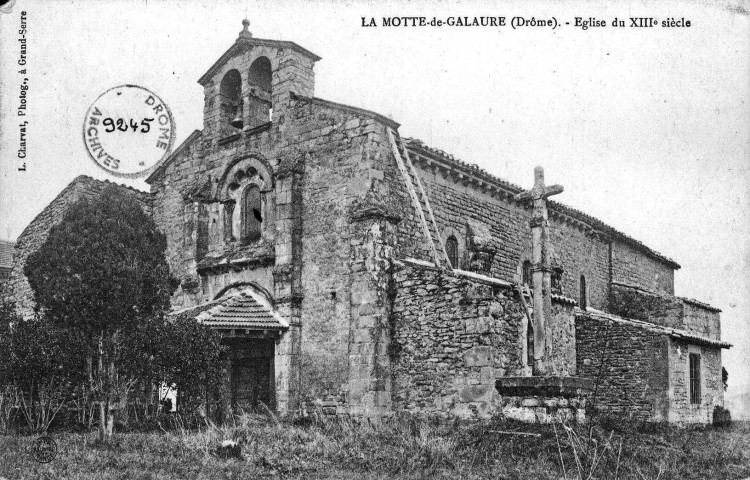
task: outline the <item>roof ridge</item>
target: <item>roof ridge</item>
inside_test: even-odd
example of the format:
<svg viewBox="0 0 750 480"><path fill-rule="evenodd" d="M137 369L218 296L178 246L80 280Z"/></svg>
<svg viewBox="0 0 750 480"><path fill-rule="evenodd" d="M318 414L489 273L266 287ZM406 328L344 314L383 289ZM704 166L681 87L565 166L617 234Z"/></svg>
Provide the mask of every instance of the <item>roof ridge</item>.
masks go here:
<svg viewBox="0 0 750 480"><path fill-rule="evenodd" d="M676 270L682 267L671 258L652 249L642 242L620 231L601 220L575 208L553 200L548 200L550 207L558 212L572 216L578 220L588 224L593 228L619 238L629 244L642 250L651 256L668 264ZM440 149L426 145L423 141L409 137L401 137L408 148L416 153L426 152L458 167L470 170L483 176L487 179L495 182L517 193L528 190L501 178L474 164L463 161Z"/></svg>
<svg viewBox="0 0 750 480"><path fill-rule="evenodd" d="M154 169L144 181L149 184L167 168L182 151L194 142L198 137L202 135L202 130L196 129L188 135L173 151L158 164L156 165Z"/></svg>
<svg viewBox="0 0 750 480"><path fill-rule="evenodd" d="M198 80L199 84L205 86L214 74L218 72L221 66L225 64L229 59L241 50L250 46L254 43L260 46L267 46L281 48L289 48L309 57L315 62L322 60L319 56L292 41L255 38L256 37L246 38L240 37L220 56Z"/></svg>
<svg viewBox="0 0 750 480"><path fill-rule="evenodd" d="M721 340L716 340L693 333L687 330L669 327L641 320L628 318L594 309L589 308L585 310L580 309L576 312L578 316L587 316L591 318L608 320L633 326L649 330L655 332L686 339L723 348L731 348L732 345Z"/></svg>
<svg viewBox="0 0 750 480"><path fill-rule="evenodd" d="M295 100L299 99L323 105L343 111L348 113L362 115L381 122L392 128L396 129L400 128L400 124L394 120L374 111L328 100L313 96L311 97L295 93L296 92L290 92L291 98Z"/></svg>
<svg viewBox="0 0 750 480"><path fill-rule="evenodd" d="M107 184L126 189L138 194L145 194L149 199L153 198L151 193L141 190L139 190L124 184L119 184L106 179L103 181L85 174L80 174L72 180L49 202L42 209L26 226L16 239L16 243L26 235L30 228L36 225L36 221L44 214L51 205L64 196L67 192L71 190L77 185L85 183L90 185L93 182L100 184Z"/></svg>
<svg viewBox="0 0 750 480"><path fill-rule="evenodd" d="M114 182L108 179L99 179L85 174L81 174L74 178L71 184L81 179L91 180L95 182L101 183L105 183L119 187L125 188L134 192L142 194L151 195L149 191L137 189L137 188L124 184Z"/></svg>

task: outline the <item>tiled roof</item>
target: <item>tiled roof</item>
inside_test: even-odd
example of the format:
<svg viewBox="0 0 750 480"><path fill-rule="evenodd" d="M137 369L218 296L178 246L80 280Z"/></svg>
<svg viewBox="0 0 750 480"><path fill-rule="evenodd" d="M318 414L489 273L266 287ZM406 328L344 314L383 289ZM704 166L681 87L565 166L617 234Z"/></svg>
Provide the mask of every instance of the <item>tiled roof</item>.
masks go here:
<svg viewBox="0 0 750 480"><path fill-rule="evenodd" d="M551 296L552 300L560 303L573 305L574 306L578 305L578 302L574 299L565 296L561 294L557 294L553 293Z"/></svg>
<svg viewBox="0 0 750 480"><path fill-rule="evenodd" d="M190 307L169 313L168 315L171 320L175 320L194 319L201 313L221 303L224 299L213 301L196 306Z"/></svg>
<svg viewBox="0 0 750 480"><path fill-rule="evenodd" d="M525 191L523 188L493 175L476 165L465 162L442 150L425 145L420 139L402 138L411 154L417 158L421 155L432 160L437 160L437 164L443 164L452 170L458 170L489 184L494 184L513 195ZM581 211L555 201L549 200L550 214L558 213L574 219L637 249L642 252L668 265L674 269L679 269L680 265L670 258L653 250L641 242L621 232L599 220Z"/></svg>
<svg viewBox="0 0 750 480"><path fill-rule="evenodd" d="M240 328L256 330L279 330L288 328L289 324L277 313L269 302L259 294L249 288L232 296L172 313L170 316L174 318L194 318L205 325L218 328Z"/></svg>
<svg viewBox="0 0 750 480"><path fill-rule="evenodd" d="M668 335L674 338L682 339L692 343L711 346L721 348L732 348L730 343L697 335L685 330L680 329L676 329L639 320L625 318L603 312L590 308L585 311L581 310L578 315L602 321L610 321L639 328L656 333L661 334Z"/></svg>
<svg viewBox="0 0 750 480"><path fill-rule="evenodd" d="M311 58L315 62L321 59L321 58L308 50L291 41L285 41L255 38L238 38L236 42L202 75L198 81L200 85L205 86L209 81L227 62L230 58L243 53L249 48L260 46L265 46L280 49L290 49Z"/></svg>
<svg viewBox="0 0 750 480"><path fill-rule="evenodd" d="M704 309L716 313L720 313L721 309L700 301L691 298L674 296L668 294L660 293L645 289L640 286L618 281L611 281L612 285L620 286L639 291L649 295L665 297L664 296L676 298L681 301Z"/></svg>
<svg viewBox="0 0 750 480"><path fill-rule="evenodd" d="M338 110L355 115L364 116L364 117L374 119L383 123L386 125L396 129L400 127L400 124L393 120L376 112L357 107L330 101L317 97L308 97L291 92L290 93L291 99L305 101L314 104Z"/></svg>
<svg viewBox="0 0 750 480"><path fill-rule="evenodd" d="M4 240L0 240L0 268L12 268L12 260L14 251L15 243L10 241Z"/></svg>
<svg viewBox="0 0 750 480"><path fill-rule="evenodd" d="M720 313L722 310L709 304L691 298L683 297L676 297L684 302L690 304L703 308L703 309L717 313Z"/></svg>

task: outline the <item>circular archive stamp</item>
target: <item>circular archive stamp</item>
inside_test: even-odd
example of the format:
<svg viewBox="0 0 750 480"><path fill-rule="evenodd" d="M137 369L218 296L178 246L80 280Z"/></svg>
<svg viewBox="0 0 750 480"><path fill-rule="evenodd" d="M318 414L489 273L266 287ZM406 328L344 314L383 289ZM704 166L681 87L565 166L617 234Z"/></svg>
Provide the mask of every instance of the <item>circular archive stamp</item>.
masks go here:
<svg viewBox="0 0 750 480"><path fill-rule="evenodd" d="M173 117L168 107L156 94L145 88L134 85L122 85L110 89L100 95L87 111L83 127L83 139L90 157L103 169L116 176L133 178L148 175L156 165L170 153L175 139L175 131Z"/></svg>
<svg viewBox="0 0 750 480"><path fill-rule="evenodd" d="M43 435L34 440L31 447L31 453L34 459L40 463L50 463L57 455L57 445L54 439L47 435Z"/></svg>

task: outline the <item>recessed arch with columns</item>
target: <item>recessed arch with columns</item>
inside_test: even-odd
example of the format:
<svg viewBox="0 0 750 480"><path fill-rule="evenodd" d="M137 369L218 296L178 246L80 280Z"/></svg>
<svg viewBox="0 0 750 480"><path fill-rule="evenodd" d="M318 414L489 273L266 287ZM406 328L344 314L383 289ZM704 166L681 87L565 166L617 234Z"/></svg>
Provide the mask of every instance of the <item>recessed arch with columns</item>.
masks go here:
<svg viewBox="0 0 750 480"><path fill-rule="evenodd" d="M222 205L222 211L224 238L225 243L240 240L244 242L253 242L271 234L274 217L273 204L274 180L272 170L268 161L259 154L252 154L239 157L229 162L219 180L217 196ZM253 206L248 203L249 193L252 194ZM252 212L246 211L250 207L254 208ZM247 222L255 223L248 227Z"/></svg>
<svg viewBox="0 0 750 480"><path fill-rule="evenodd" d="M218 182L219 187L218 194L218 199L221 201L229 200L228 191L233 190L232 186L234 182L239 182L242 178L255 176L257 173L258 181L257 183L263 193L272 191L274 187L274 183L273 171L269 161L264 156L259 153L250 153L231 160L225 168Z"/></svg>

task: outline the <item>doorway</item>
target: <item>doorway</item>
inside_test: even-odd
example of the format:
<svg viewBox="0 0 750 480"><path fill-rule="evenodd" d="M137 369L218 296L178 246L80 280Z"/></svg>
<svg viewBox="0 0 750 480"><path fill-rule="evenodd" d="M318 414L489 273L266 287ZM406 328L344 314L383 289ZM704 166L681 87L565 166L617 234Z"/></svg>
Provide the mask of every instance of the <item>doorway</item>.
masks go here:
<svg viewBox="0 0 750 480"><path fill-rule="evenodd" d="M274 339L239 339L235 338L227 341L230 347L231 369L231 397L232 409L236 412L260 412L265 411L264 405L273 411L275 407L274 348Z"/></svg>

